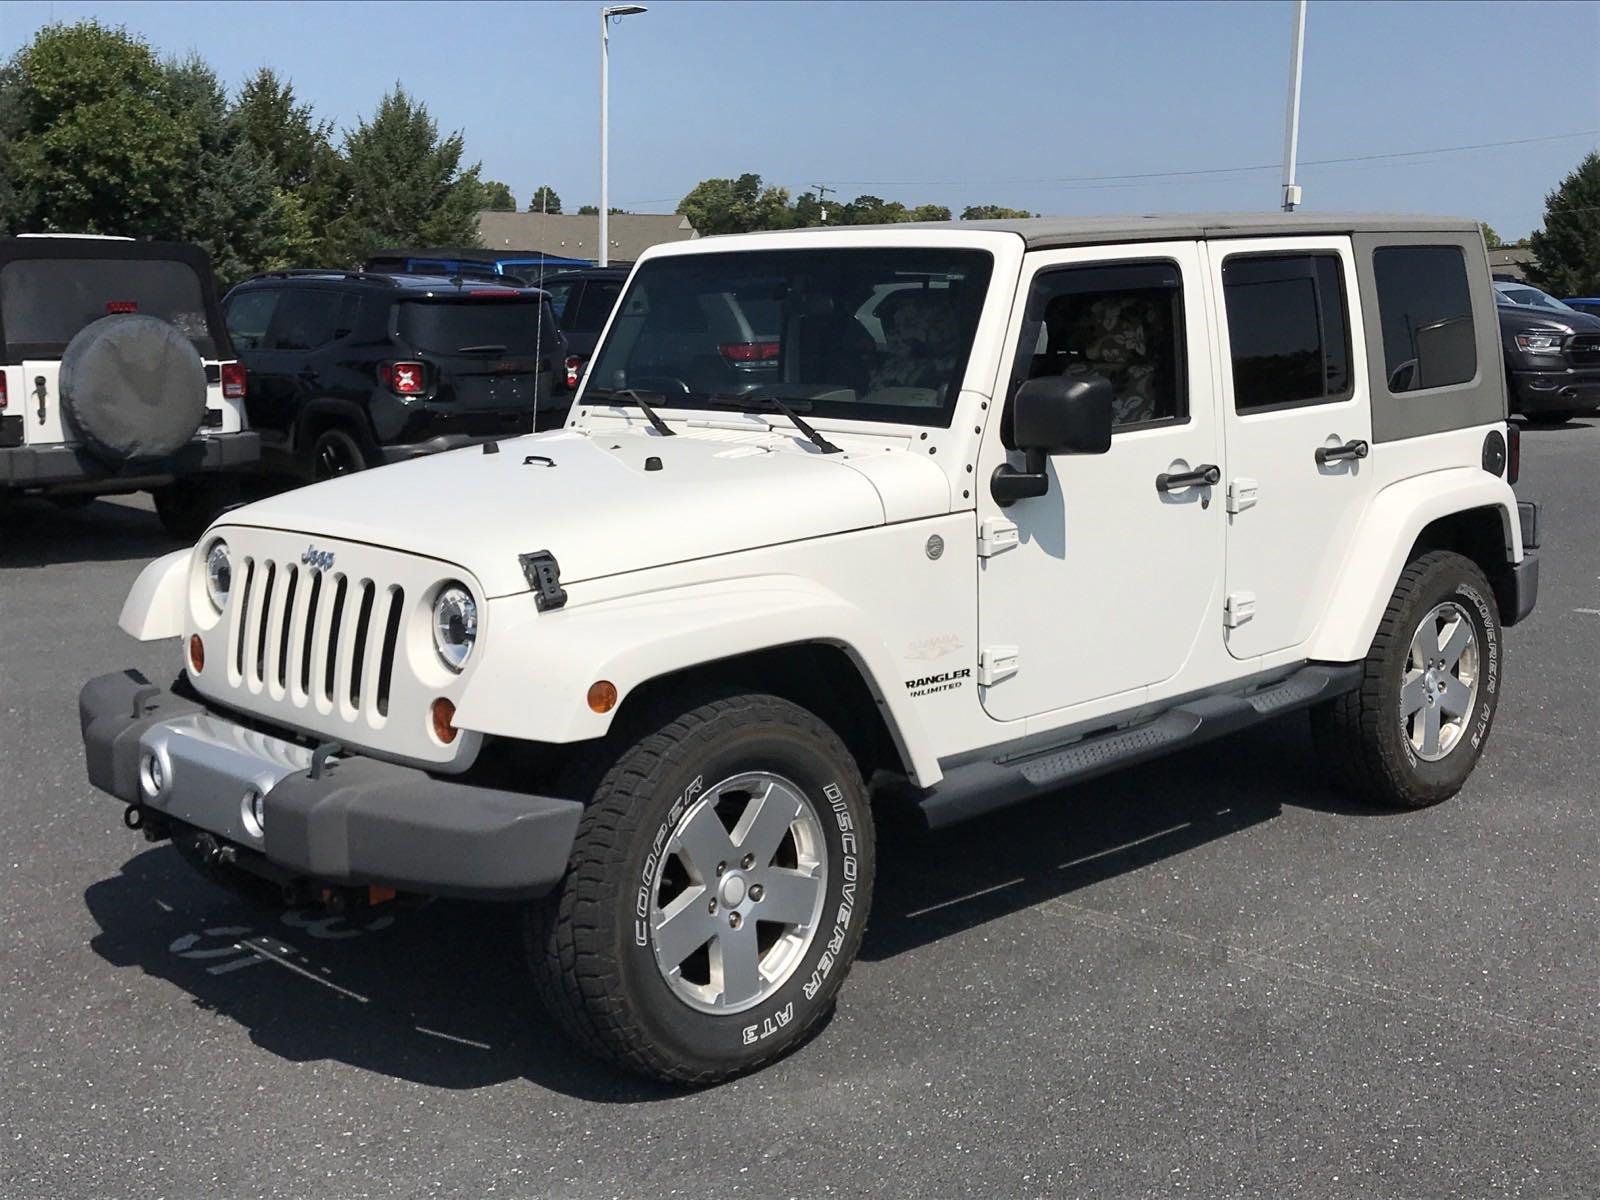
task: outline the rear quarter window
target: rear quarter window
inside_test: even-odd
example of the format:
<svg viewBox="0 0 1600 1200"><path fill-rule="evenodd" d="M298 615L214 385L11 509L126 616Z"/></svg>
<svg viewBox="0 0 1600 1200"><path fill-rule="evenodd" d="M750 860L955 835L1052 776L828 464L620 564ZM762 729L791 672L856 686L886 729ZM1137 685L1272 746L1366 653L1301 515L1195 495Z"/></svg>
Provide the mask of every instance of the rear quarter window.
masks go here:
<svg viewBox="0 0 1600 1200"><path fill-rule="evenodd" d="M58 357L72 337L90 323L116 312L136 312L168 321L188 338L203 358L217 358L216 340L208 324L205 287L196 271L185 262L155 259L29 258L10 261L0 268L0 324L8 348L24 356Z"/></svg>
<svg viewBox="0 0 1600 1200"><path fill-rule="evenodd" d="M1395 394L1467 383L1477 375L1477 359L1470 292L1464 252L1457 246L1393 246L1376 248L1373 253L1374 282L1377 294L1388 390Z"/></svg>

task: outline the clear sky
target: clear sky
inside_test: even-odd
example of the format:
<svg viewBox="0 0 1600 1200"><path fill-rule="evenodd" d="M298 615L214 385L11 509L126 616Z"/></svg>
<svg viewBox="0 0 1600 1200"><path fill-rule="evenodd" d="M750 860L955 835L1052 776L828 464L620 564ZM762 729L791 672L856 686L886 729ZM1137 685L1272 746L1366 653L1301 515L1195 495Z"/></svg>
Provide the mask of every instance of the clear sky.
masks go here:
<svg viewBox="0 0 1600 1200"><path fill-rule="evenodd" d="M1278 203L1291 12L1289 0L1191 4L911 3L647 0L651 11L616 24L612 37L612 202L634 210L667 212L699 179L752 171L797 193L813 183L915 203L999 203L1052 214L1273 207ZM1407 210L1479 216L1510 240L1540 224L1544 196L1600 137L1600 3L1362 3L1310 0L1301 145L1306 207ZM469 157L525 200L535 184L551 182L569 211L598 199L598 3L550 3L69 2L65 0L0 0L0 53L9 55L43 23L95 16L144 35L164 54L201 53L232 87L260 65L272 65L340 128L351 126L397 80L425 101L443 128L465 131ZM1319 165L1323 161L1533 138L1552 139L1518 145ZM1127 176L1265 166L1259 170L1136 179Z"/></svg>

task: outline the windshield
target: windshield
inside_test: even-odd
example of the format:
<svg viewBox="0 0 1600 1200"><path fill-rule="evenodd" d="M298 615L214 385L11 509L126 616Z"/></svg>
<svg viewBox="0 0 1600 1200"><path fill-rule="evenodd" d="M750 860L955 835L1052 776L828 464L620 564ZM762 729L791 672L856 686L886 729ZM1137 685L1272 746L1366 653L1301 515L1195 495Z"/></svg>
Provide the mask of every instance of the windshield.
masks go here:
<svg viewBox="0 0 1600 1200"><path fill-rule="evenodd" d="M398 304L397 333L414 350L438 354L450 354L473 351L512 355L555 354L552 329L546 327L543 347L538 347L540 302L535 300L464 299L409 301Z"/></svg>
<svg viewBox="0 0 1600 1200"><path fill-rule="evenodd" d="M185 262L154 259L27 258L8 262L0 271L0 311L6 342L36 355L59 355L78 330L110 313L138 312L170 322L191 341L202 358L215 359L218 353L208 323L204 288L196 271Z"/></svg>
<svg viewBox="0 0 1600 1200"><path fill-rule="evenodd" d="M947 426L962 380L992 268L987 251L919 249L789 250L670 256L644 263L633 277L590 376L591 395L627 388L662 396L666 407L703 408L767 396L782 398L816 415Z"/></svg>
<svg viewBox="0 0 1600 1200"><path fill-rule="evenodd" d="M1540 308L1563 312L1575 312L1570 306L1536 288L1518 285L1509 287L1501 287L1497 290L1508 302L1520 306Z"/></svg>

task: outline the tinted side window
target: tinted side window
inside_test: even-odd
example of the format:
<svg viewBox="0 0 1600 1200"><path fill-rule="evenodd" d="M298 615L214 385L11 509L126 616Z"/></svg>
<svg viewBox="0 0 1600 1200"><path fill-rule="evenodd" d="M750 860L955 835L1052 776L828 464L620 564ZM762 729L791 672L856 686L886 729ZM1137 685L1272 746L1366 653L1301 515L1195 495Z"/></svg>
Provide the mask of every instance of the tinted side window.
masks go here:
<svg viewBox="0 0 1600 1200"><path fill-rule="evenodd" d="M571 319L575 314L575 307L570 303L574 292L579 286L577 282L547 283L543 289L549 296L553 312L560 321L563 329L571 329Z"/></svg>
<svg viewBox="0 0 1600 1200"><path fill-rule="evenodd" d="M237 350L254 350L262 348L266 342L268 330L279 299L282 294L280 289L260 288L234 294L228 301L225 310L225 320L232 340Z"/></svg>
<svg viewBox="0 0 1600 1200"><path fill-rule="evenodd" d="M1352 393L1350 336L1342 272L1338 255L1328 254L1229 256L1222 271L1231 353L1236 411L1243 412L1349 398Z"/></svg>
<svg viewBox="0 0 1600 1200"><path fill-rule="evenodd" d="M282 350L310 350L331 342L340 334L339 322L344 296L337 292L298 288L283 290L273 321L267 348Z"/></svg>
<svg viewBox="0 0 1600 1200"><path fill-rule="evenodd" d="M579 303L576 322L570 327L583 332L597 332L602 329L616 302L621 290L621 282L609 280L588 280L584 288Z"/></svg>
<svg viewBox="0 0 1600 1200"><path fill-rule="evenodd" d="M1390 392L1398 393L1469 382L1476 374L1476 350L1469 289L1463 251L1453 246L1378 247L1372 256L1385 356L1385 372Z"/></svg>
<svg viewBox="0 0 1600 1200"><path fill-rule="evenodd" d="M1113 384L1114 422L1119 427L1186 418L1188 411L1184 348L1185 330L1180 271L1176 265L1165 261L1066 268L1041 272L1033 280L1014 383L1049 375L1101 375Z"/></svg>

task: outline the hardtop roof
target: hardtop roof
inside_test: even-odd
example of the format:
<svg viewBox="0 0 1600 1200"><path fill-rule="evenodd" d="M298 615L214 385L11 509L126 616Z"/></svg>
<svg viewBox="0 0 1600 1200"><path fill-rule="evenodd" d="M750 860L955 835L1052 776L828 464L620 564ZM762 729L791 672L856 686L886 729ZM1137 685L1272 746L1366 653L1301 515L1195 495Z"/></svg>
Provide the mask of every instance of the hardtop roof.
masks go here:
<svg viewBox="0 0 1600 1200"><path fill-rule="evenodd" d="M1407 214L1295 212L1227 212L1215 213L1120 215L904 223L888 225L836 227L849 229L982 231L1014 234L1022 238L1029 250L1036 250L1124 241L1151 241L1235 237L1267 237L1291 235L1373 233L1479 233L1478 221L1471 218Z"/></svg>

